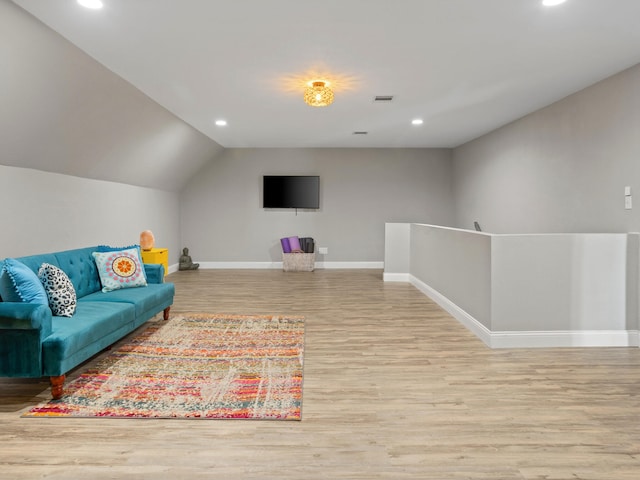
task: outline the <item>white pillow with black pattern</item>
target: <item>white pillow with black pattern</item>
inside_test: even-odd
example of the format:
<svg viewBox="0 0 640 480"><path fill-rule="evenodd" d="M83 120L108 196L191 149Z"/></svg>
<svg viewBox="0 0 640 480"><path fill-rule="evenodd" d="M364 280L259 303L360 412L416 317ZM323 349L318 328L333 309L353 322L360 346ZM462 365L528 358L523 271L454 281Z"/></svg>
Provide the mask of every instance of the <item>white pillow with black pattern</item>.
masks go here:
<svg viewBox="0 0 640 480"><path fill-rule="evenodd" d="M57 267L47 263L43 263L38 272L38 277L42 283L48 298L49 306L54 316L59 316L70 317L75 313L77 301L76 293L72 283L64 271Z"/></svg>

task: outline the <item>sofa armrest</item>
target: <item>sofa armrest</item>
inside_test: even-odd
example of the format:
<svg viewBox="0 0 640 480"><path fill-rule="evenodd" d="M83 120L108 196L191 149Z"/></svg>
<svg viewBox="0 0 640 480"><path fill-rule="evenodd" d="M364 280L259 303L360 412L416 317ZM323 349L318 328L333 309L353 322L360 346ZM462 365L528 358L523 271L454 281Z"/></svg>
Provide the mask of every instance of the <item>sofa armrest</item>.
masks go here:
<svg viewBox="0 0 640 480"><path fill-rule="evenodd" d="M50 335L52 327L52 314L50 308L45 305L20 302L0 302L0 330L12 329L13 330L40 330L43 339Z"/></svg>
<svg viewBox="0 0 640 480"><path fill-rule="evenodd" d="M147 280L147 283L156 284L164 283L164 266L161 264L146 264L145 262L144 267Z"/></svg>
<svg viewBox="0 0 640 480"><path fill-rule="evenodd" d="M52 333L52 314L48 306L36 304L13 302L0 302L0 376L17 377L38 377L42 375L42 341Z"/></svg>

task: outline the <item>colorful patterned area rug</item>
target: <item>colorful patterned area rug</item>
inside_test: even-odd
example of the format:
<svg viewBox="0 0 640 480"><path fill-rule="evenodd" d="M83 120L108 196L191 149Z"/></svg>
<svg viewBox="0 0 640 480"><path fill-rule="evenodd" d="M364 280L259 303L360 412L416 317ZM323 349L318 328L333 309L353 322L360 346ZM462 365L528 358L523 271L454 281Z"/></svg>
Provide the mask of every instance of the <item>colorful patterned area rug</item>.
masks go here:
<svg viewBox="0 0 640 480"><path fill-rule="evenodd" d="M150 326L139 335L107 356L67 385L63 397L37 406L22 416L28 417L84 417L220 419L252 419L301 420L304 335L304 319L295 317L183 314Z"/></svg>

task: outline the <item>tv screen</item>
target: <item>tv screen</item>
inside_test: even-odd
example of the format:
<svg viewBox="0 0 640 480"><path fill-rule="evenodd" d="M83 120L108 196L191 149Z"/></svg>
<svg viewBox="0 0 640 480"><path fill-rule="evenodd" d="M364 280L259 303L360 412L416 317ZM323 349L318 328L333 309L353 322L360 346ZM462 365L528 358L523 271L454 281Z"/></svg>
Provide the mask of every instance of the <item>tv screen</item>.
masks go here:
<svg viewBox="0 0 640 480"><path fill-rule="evenodd" d="M263 176L263 208L290 208L313 209L319 209L319 176Z"/></svg>

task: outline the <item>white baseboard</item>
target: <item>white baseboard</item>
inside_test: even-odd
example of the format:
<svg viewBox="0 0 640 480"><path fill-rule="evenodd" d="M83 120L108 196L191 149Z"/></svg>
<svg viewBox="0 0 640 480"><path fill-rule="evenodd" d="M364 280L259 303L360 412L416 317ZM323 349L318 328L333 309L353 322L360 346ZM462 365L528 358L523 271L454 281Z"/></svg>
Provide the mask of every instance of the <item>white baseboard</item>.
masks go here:
<svg viewBox="0 0 640 480"><path fill-rule="evenodd" d="M282 262L200 262L200 268L203 269L275 269L277 268L282 269Z"/></svg>
<svg viewBox="0 0 640 480"><path fill-rule="evenodd" d="M331 262L321 261L316 263L316 268L333 269L384 269L384 262Z"/></svg>
<svg viewBox="0 0 640 480"><path fill-rule="evenodd" d="M487 346L491 347L491 332L478 320L440 293L428 285L410 274L410 283L423 293L433 300L461 323L468 329L484 342Z"/></svg>
<svg viewBox="0 0 640 480"><path fill-rule="evenodd" d="M383 281L388 282L410 282L410 276L409 274L401 273L383 273Z"/></svg>
<svg viewBox="0 0 640 480"><path fill-rule="evenodd" d="M599 330L593 331L589 330L575 331L491 331L471 315L434 289L412 275L409 275L409 280L416 288L429 297L455 318L491 348L539 348L562 347L629 347L640 346L640 332L635 330Z"/></svg>
<svg viewBox="0 0 640 480"><path fill-rule="evenodd" d="M575 347L627 347L638 346L638 331L620 330L609 331L601 330L592 331L584 330L582 331L524 331L520 332L508 331L499 331L491 332L491 348L500 348Z"/></svg>
<svg viewBox="0 0 640 480"><path fill-rule="evenodd" d="M281 262L200 262L200 269L283 269L283 263ZM326 262L320 261L315 263L315 269L382 269L385 263L381 262Z"/></svg>

